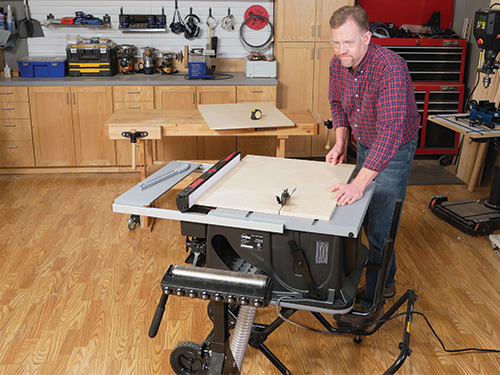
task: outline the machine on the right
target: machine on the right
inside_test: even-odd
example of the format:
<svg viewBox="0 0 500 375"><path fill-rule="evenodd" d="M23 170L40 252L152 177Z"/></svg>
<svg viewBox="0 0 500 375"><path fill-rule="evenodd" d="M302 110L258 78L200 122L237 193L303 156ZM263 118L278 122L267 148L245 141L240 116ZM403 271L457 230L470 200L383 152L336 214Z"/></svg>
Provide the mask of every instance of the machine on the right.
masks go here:
<svg viewBox="0 0 500 375"><path fill-rule="evenodd" d="M436 196L432 198L429 207L436 215L466 233L477 236L487 235L500 228L500 152L495 163L489 198L473 200L448 201L447 196ZM488 88L491 82L490 75L499 69L500 62L495 59L500 51L500 9L483 8L476 11L474 19L473 30L477 45L484 56L482 66L478 69L478 73L484 73L483 82L484 87ZM495 121L491 121L489 126L500 127ZM478 111L476 115L482 116ZM498 143L498 137L494 140ZM472 110L477 111L477 107Z"/></svg>

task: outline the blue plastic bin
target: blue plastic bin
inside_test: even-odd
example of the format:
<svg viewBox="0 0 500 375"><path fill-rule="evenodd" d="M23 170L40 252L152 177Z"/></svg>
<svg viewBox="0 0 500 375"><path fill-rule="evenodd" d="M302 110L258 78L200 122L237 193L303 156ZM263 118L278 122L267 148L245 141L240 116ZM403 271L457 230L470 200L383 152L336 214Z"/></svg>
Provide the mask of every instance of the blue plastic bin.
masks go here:
<svg viewBox="0 0 500 375"><path fill-rule="evenodd" d="M67 75L67 66L65 57L43 57L30 56L17 60L18 64L20 76L29 78L40 77L63 77Z"/></svg>

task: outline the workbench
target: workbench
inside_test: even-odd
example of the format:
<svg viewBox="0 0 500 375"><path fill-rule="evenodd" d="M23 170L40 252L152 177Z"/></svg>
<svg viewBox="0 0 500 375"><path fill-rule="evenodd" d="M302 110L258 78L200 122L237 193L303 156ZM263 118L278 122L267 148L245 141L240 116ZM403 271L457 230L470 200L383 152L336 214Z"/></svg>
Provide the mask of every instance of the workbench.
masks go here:
<svg viewBox="0 0 500 375"><path fill-rule="evenodd" d="M460 156L460 162L457 171L457 177L466 182L468 191L473 192L480 179L484 166L486 155L488 148L489 140L500 136L500 127L496 126L493 130L483 125L470 123L468 119L468 114L462 113L458 114L436 115L431 115L427 118L440 125L459 133L464 137L462 141L462 148Z"/></svg>
<svg viewBox="0 0 500 375"><path fill-rule="evenodd" d="M317 135L319 131L318 121L310 110L297 110L285 109L279 110L296 125L289 127L255 128L216 130L211 130L198 109L168 110L140 110L116 110L105 124L108 130L109 138L113 140L124 140L122 133L134 130L141 133L145 131L149 134L143 138L139 138L141 161L141 179L145 179L148 175L151 166L153 162L153 141L163 137L186 136L273 136L277 137L276 150L276 156L284 158L285 154L285 143L289 136L312 135Z"/></svg>

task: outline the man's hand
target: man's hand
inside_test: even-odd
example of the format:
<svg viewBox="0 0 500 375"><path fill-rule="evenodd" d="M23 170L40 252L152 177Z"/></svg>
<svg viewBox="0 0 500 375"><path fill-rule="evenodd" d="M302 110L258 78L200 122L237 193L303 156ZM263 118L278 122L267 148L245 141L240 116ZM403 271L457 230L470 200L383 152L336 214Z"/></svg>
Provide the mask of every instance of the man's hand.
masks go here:
<svg viewBox="0 0 500 375"><path fill-rule="evenodd" d="M356 177L351 183L347 184L340 183L334 185L330 187L329 192L339 191L336 198L338 206L342 206L347 204L351 204L355 202L361 198L365 189L368 185L376 176L379 172L373 171L363 167L359 172Z"/></svg>
<svg viewBox="0 0 500 375"><path fill-rule="evenodd" d="M343 148L336 145L335 145L326 156L326 162L334 165L345 162L344 161L344 159Z"/></svg>
<svg viewBox="0 0 500 375"><path fill-rule="evenodd" d="M355 202L360 199L363 195L363 189L359 186L353 182L346 184L341 183L333 185L329 190L329 192L333 192L338 191L337 197L336 198L337 202L337 206L343 206L347 204L351 204Z"/></svg>

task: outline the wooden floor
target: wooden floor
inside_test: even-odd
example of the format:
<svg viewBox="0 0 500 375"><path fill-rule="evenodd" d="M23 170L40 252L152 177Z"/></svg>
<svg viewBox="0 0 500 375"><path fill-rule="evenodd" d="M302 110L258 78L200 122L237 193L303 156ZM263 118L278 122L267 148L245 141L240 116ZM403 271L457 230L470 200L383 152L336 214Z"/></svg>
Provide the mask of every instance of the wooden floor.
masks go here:
<svg viewBox="0 0 500 375"><path fill-rule="evenodd" d="M149 339L147 332L160 294L159 282L168 265L182 263L185 257L184 239L180 234L178 222L158 221L153 232L128 231L127 216L111 213L113 199L139 181L137 175L127 174L0 176L0 208L4 218L0 223L0 374L141 374L170 374L169 357L171 350L181 341L201 342L210 329L205 302L176 298L169 301L165 318L155 339ZM471 195L464 186L412 186L409 190L396 247L399 267L397 278L398 295L411 287L420 296L415 308L427 316L449 348L476 347L500 347L500 255L492 249L488 239L469 237L431 214L427 206L432 195L445 194L452 200L486 196L489 189L483 188ZM400 318L387 324L373 336L364 338L361 345L353 343L352 336L328 336L310 332L285 324L265 342L294 374L380 374L395 360L402 335L404 321ZM421 317L416 316L412 327L411 346L413 353L400 370L399 374L500 374L500 354L479 353L451 354L444 353ZM277 370L256 349L248 348L243 368L243 374L278 374ZM277 317L273 306L257 314L260 321L268 321ZM299 312L292 318L301 323L318 326L306 312Z"/></svg>

